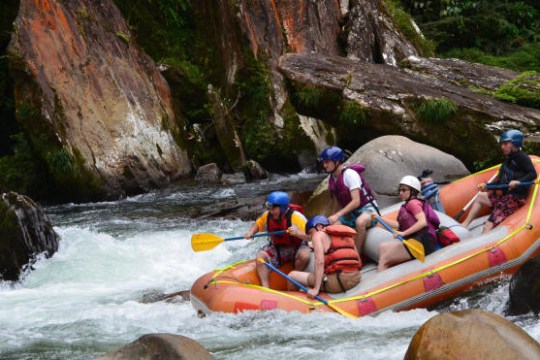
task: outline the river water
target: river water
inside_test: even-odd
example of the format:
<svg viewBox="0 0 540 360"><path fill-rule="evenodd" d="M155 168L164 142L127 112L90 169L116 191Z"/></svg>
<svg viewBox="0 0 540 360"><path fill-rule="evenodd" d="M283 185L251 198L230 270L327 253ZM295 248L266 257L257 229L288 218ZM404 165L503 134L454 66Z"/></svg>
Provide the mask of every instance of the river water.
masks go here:
<svg viewBox="0 0 540 360"><path fill-rule="evenodd" d="M325 359L402 359L413 335L422 324L440 312L473 308L479 308L502 314L508 291L508 280L503 280L497 285L456 298L433 310L421 309L397 313L387 312L374 317L350 319L331 313L305 315L275 311L261 313L249 312L237 315L227 314L213 314L202 319L197 317L189 302L179 300L171 302L155 301L161 295L188 289L198 277L214 269L239 260L253 258L264 240L225 242L211 251L194 253L190 245L191 234L201 232L211 232L223 237L240 236L249 228L251 222L224 219L198 220L186 215L189 208L195 206L209 206L225 199L263 195L274 190L312 190L321 179L319 175L299 174L285 177L275 176L268 181L224 187L174 187L118 201L49 207L44 209L62 239L57 253L50 259L41 259L22 282L14 284L0 282L0 359L15 360L91 359L149 333L170 333L182 335L198 341L218 359ZM540 323L532 316L508 318L540 342Z"/></svg>

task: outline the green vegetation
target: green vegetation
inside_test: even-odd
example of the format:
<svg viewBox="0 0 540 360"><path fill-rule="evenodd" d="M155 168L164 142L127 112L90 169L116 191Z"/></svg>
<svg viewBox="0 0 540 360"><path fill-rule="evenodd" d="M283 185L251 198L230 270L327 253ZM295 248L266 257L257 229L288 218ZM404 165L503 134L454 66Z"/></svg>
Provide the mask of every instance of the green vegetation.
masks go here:
<svg viewBox="0 0 540 360"><path fill-rule="evenodd" d="M416 111L418 118L423 121L431 123L436 125L444 123L455 116L458 110L458 106L453 102L446 98L437 98L435 99L428 99L423 101L420 105Z"/></svg>
<svg viewBox="0 0 540 360"><path fill-rule="evenodd" d="M397 29L412 43L414 44L416 48L420 49L424 56L433 56L435 49L435 43L432 41L427 39L420 35L413 25L411 15L404 10L402 3L404 1L394 0L385 0L391 16Z"/></svg>
<svg viewBox="0 0 540 360"><path fill-rule="evenodd" d="M121 31L116 31L115 34L116 36L125 42L125 43L129 45L131 38L130 40L130 35L128 33Z"/></svg>
<svg viewBox="0 0 540 360"><path fill-rule="evenodd" d="M319 105L322 97L323 96L323 92L321 88L313 85L303 86L298 85L297 88L296 95L298 99L299 104L303 106L313 108Z"/></svg>
<svg viewBox="0 0 540 360"><path fill-rule="evenodd" d="M508 81L500 87L495 93L495 97L501 100L508 101L522 105L540 109L540 74L533 71L529 71L521 74L514 79Z"/></svg>
<svg viewBox="0 0 540 360"><path fill-rule="evenodd" d="M354 101L345 101L343 107L340 117L340 121L345 124L353 126L365 124L366 120L366 115L364 110L362 106Z"/></svg>
<svg viewBox="0 0 540 360"><path fill-rule="evenodd" d="M456 57L471 61L497 66L505 67L519 71L534 70L538 71L540 46L540 2L533 0L445 0L441 1L419 0L401 0L406 10L413 15L416 21L426 37L433 40L437 45L436 52L445 57Z"/></svg>

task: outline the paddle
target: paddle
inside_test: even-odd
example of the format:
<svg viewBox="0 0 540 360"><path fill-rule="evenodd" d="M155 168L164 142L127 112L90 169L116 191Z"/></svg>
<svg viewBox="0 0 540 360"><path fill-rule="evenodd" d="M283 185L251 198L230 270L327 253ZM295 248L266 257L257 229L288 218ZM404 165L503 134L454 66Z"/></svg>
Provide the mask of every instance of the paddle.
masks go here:
<svg viewBox="0 0 540 360"><path fill-rule="evenodd" d="M256 259L266 265L270 269L276 272L283 277L292 283L296 286L303 291L307 293L308 289L304 286L278 269L274 266L261 258ZM330 303L326 300L317 295L315 298L333 310L346 317L351 318L355 318L357 317L341 309Z"/></svg>
<svg viewBox="0 0 540 360"><path fill-rule="evenodd" d="M509 188L510 185L508 184L487 184L486 187L486 189L490 190L501 189ZM522 186L527 186L534 185L539 183L538 179L537 181L525 182L521 182L514 185L515 186L517 187Z"/></svg>
<svg viewBox="0 0 540 360"><path fill-rule="evenodd" d="M192 247L195 252L210 250L225 241L240 240L247 240L242 236L227 238L222 238L218 236L211 233L200 233L198 234L193 234L191 239L191 243ZM287 232L287 230L279 230L281 231L267 232L254 234L252 237L258 237L283 234Z"/></svg>
<svg viewBox="0 0 540 360"><path fill-rule="evenodd" d="M475 201L478 196L479 196L480 192L477 192L476 194L465 206L454 218L456 221L460 221L459 220L463 215ZM491 182L497 177L498 173L499 172L495 172L495 174L489 179L487 184L489 185L490 181Z"/></svg>
<svg viewBox="0 0 540 360"><path fill-rule="evenodd" d="M408 249L413 256L420 261L423 262L425 261L425 253L423 244L419 241L414 239L405 239L399 235L397 237ZM376 220L382 225L389 231L394 235L395 231L379 217L376 217Z"/></svg>

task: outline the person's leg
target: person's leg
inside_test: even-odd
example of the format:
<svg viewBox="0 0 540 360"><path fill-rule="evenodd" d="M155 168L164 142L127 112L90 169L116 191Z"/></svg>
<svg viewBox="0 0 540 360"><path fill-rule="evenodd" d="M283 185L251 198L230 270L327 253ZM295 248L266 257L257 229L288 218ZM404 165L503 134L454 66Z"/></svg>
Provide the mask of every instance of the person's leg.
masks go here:
<svg viewBox="0 0 540 360"><path fill-rule="evenodd" d="M302 246L298 249L294 258L294 269L300 271L305 269L308 264L310 260L310 252L311 254L310 248L306 245Z"/></svg>
<svg viewBox="0 0 540 360"><path fill-rule="evenodd" d="M486 192L479 192L478 196L473 204L471 209L466 218L461 224L463 227L468 228L468 227L472 221L476 218L480 211L483 205L485 205L491 207L491 201L489 200L488 193Z"/></svg>
<svg viewBox="0 0 540 360"><path fill-rule="evenodd" d="M269 271L268 267L264 264L258 261L257 261L256 265L257 273L259 277L261 284L261 286L269 288ZM270 259L269 255L263 250L258 253L257 257L262 259L266 262L271 262Z"/></svg>
<svg viewBox="0 0 540 360"><path fill-rule="evenodd" d="M400 242L384 242L379 245L379 253L378 272L382 271L392 266L412 259L411 255L407 251L404 245Z"/></svg>
<svg viewBox="0 0 540 360"><path fill-rule="evenodd" d="M356 227L355 227L358 234L356 237L355 242L359 255L363 252L363 247L367 234L367 229L371 226L372 220L370 212L366 212L361 214L357 218L355 223Z"/></svg>
<svg viewBox="0 0 540 360"><path fill-rule="evenodd" d="M314 276L312 273L300 271L291 271L288 275L288 276L305 286L313 287L314 285ZM293 284L289 281L287 284L287 289L290 291L294 290L298 290L297 286Z"/></svg>
<svg viewBox="0 0 540 360"><path fill-rule="evenodd" d="M490 221L487 221L485 224L483 229L482 232L483 233L487 232L493 229L494 225L494 223Z"/></svg>

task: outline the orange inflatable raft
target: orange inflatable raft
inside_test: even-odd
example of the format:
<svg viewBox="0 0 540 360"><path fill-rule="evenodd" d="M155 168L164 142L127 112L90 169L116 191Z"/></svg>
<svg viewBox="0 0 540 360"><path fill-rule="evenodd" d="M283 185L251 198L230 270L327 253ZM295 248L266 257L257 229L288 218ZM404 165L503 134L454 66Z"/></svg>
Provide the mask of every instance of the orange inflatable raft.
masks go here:
<svg viewBox="0 0 540 360"><path fill-rule="evenodd" d="M336 294L321 293L321 297L331 305L309 298L301 291L287 291L286 279L273 271L270 278L271 288L261 287L255 268L255 260L244 261L211 272L199 278L191 287L191 303L200 315L216 312L236 313L248 310L262 311L276 309L309 313L316 311L345 313L353 317L358 317L388 310L396 311L429 306L473 288L495 281L506 275L515 273L526 261L540 254L540 212L539 185L532 185L527 204L488 233L481 234L483 224L487 219L487 211L466 229L453 219L477 193L477 185L482 182L488 182L498 170L498 166L466 177L442 187L439 197L447 214L438 213L442 225L448 226L460 237L460 241L426 256L424 264L415 259L378 273L375 264L369 263L362 268L362 279L360 284L344 293ZM397 241L384 229L377 227L369 230L364 249L365 253L376 261L378 255L378 244L382 241ZM396 216L401 203L382 210L383 216ZM540 175L540 158L531 155L536 170ZM283 266L282 271L288 273L291 269Z"/></svg>

